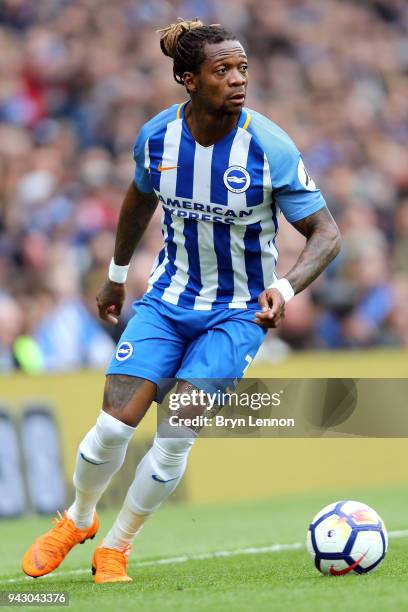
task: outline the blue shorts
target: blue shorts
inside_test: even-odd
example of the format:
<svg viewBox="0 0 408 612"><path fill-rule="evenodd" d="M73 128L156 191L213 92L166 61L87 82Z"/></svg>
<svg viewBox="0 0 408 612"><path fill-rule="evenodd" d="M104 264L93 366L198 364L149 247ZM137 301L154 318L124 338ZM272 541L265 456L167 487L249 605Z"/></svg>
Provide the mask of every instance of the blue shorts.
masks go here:
<svg viewBox="0 0 408 612"><path fill-rule="evenodd" d="M227 309L208 311L200 311L183 308L146 295L142 300L134 304L135 314L129 321L120 339L115 353L107 370L107 375L120 374L143 378L158 384L158 401L162 400L167 389L165 379L178 379L188 381L207 392L223 391L227 388L233 388L255 356L266 335L266 331L254 322L254 311L250 309Z"/></svg>

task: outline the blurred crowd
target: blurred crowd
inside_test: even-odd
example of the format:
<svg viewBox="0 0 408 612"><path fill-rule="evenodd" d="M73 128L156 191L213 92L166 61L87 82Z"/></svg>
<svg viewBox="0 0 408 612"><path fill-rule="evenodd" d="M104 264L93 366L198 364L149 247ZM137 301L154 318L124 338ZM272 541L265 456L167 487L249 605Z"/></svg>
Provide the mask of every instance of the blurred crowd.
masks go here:
<svg viewBox="0 0 408 612"><path fill-rule="evenodd" d="M156 214L133 260L123 321L118 328L109 328L97 320L95 295L105 279L113 248L115 227L123 195L133 175L132 144L141 124L168 105L185 99L184 89L173 81L171 61L162 55L156 30L180 17L200 17L205 23L221 23L237 34L249 54L250 82L247 105L267 115L289 133L304 155L308 171L318 183L343 234L343 251L322 277L288 305L286 318L278 334L282 346L297 349L408 346L408 3L404 0L162 0L1 0L0 5L0 373L17 369L34 372L105 366L131 309L131 302L143 294L153 260L162 243L159 218ZM304 239L284 222L278 240L281 275L294 263Z"/></svg>

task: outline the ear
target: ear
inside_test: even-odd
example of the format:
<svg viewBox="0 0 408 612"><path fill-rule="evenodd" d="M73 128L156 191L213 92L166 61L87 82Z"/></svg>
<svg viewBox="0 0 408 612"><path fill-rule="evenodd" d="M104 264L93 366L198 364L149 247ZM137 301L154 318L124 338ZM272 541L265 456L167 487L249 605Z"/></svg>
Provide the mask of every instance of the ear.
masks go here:
<svg viewBox="0 0 408 612"><path fill-rule="evenodd" d="M187 71L183 73L183 78L184 84L189 94L190 93L196 93L197 89L197 85L196 76L191 72Z"/></svg>

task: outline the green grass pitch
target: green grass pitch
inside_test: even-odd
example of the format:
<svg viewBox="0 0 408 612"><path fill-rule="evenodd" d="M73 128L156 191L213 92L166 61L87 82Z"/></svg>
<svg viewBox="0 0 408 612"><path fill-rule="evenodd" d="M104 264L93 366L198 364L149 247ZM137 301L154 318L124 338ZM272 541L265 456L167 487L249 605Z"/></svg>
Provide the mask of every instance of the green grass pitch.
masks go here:
<svg viewBox="0 0 408 612"><path fill-rule="evenodd" d="M189 611L233 612L246 611L341 611L346 610L383 611L408 609L407 571L408 567L408 533L391 538L387 557L377 571L365 576L324 577L317 572L304 546L307 525L313 515L325 505L338 499L357 499L374 507L385 521L390 532L408 529L408 483L406 487L358 490L345 490L225 504L199 505L168 504L149 521L135 543L128 570L133 579L133 583L94 585L90 571L90 561L97 539L75 548L56 572L45 578L36 580L25 578L19 570L21 556L33 539L49 527L50 519L45 517L1 522L0 590L68 591L70 598L70 609L76 611ZM107 511L101 515L101 538L109 528L116 513ZM258 549L278 545L289 545L262 552Z"/></svg>

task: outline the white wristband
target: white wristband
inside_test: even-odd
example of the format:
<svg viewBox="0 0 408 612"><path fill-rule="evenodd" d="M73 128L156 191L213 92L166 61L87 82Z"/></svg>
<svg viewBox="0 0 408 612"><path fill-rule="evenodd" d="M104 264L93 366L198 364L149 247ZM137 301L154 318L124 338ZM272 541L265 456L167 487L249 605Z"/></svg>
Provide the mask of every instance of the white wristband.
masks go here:
<svg viewBox="0 0 408 612"><path fill-rule="evenodd" d="M122 284L126 282L128 271L131 264L124 266L116 265L113 258L110 263L108 277L110 281Z"/></svg>
<svg viewBox="0 0 408 612"><path fill-rule="evenodd" d="M294 290L289 282L286 278L281 278L273 283L268 289L277 289L282 295L286 304L288 302L293 298L295 294Z"/></svg>

